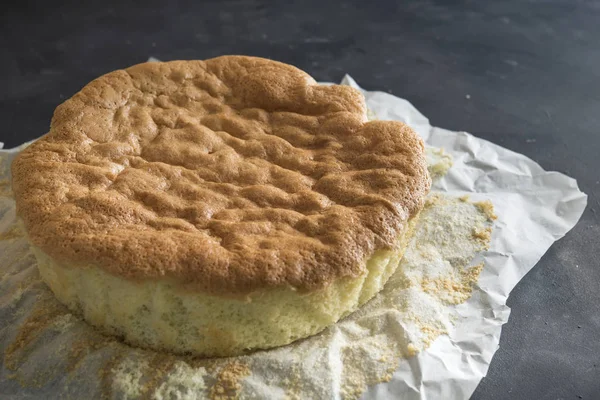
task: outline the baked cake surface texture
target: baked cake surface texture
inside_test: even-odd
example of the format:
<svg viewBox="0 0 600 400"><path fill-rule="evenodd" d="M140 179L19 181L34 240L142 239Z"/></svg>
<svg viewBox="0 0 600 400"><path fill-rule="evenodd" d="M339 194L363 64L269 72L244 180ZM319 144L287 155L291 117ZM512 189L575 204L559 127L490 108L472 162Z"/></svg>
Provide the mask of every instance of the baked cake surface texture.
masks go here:
<svg viewBox="0 0 600 400"><path fill-rule="evenodd" d="M57 298L92 324L135 345L181 353L215 356L240 354L248 350L283 345L315 333L336 322L378 293L396 268L430 185L422 141L406 124L389 121L367 121L364 99L357 90L344 86L319 86L309 75L292 66L266 59L238 56L225 56L204 61L180 61L142 64L100 76L55 110L49 133L22 152L12 164L13 186L18 211L37 256L40 273Z"/></svg>

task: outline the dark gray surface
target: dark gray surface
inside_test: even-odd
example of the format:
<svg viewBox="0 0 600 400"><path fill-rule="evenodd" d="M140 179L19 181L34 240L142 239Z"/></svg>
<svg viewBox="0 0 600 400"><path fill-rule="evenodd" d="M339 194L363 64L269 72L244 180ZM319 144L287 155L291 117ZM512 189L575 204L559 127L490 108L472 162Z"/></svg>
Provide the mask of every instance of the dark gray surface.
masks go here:
<svg viewBox="0 0 600 400"><path fill-rule="evenodd" d="M600 172L600 3L579 1L410 1L398 6L390 0L374 5L367 1L344 2L308 1L268 3L263 1L183 2L150 1L140 8L103 1L93 8L74 2L62 5L22 1L5 7L0 18L1 43L0 56L0 140L10 147L45 133L55 106L99 74L146 60L150 54L163 59L189 59L236 53L267 57L294 64L320 80L339 81L347 71L366 89L390 91L409 100L437 126L455 130L464 130L531 157L546 169L560 171L577 179L581 189L589 195L589 204L580 223L551 249L510 295L509 304L513 310L488 374L474 394L474 399L600 399Z"/></svg>

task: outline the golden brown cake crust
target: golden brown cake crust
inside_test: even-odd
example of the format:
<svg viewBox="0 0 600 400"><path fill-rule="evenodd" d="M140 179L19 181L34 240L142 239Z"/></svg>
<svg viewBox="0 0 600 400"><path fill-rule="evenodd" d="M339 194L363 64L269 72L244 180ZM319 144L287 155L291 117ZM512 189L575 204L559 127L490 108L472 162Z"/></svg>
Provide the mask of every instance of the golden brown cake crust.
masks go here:
<svg viewBox="0 0 600 400"><path fill-rule="evenodd" d="M76 265L93 263L113 274L132 279L171 278L209 291L243 293L261 288L288 285L306 290L321 287L336 278L355 277L365 271L365 260L378 248L390 248L401 234L405 221L420 210L430 186L421 139L407 126L399 122L383 121L366 122L365 101L359 92L347 86L319 86L309 75L294 67L266 59L237 56L226 56L204 61L181 61L141 64L97 78L55 110L49 133L22 152L13 163L13 187L18 209L32 242L52 257Z"/></svg>

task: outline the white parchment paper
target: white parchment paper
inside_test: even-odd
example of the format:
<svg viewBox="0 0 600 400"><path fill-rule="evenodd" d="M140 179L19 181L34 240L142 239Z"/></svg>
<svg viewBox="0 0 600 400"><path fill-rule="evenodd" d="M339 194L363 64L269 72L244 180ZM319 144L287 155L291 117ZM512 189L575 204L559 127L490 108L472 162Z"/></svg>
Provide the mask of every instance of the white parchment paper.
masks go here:
<svg viewBox="0 0 600 400"><path fill-rule="evenodd" d="M430 126L428 120L407 101L386 93L363 91L368 105L378 119L403 121L410 125L432 146L442 148L453 156L454 164L446 176L435 183L434 190L458 197L469 194L472 200L491 200L498 218L495 222L489 250L478 255L485 265L470 300L451 308L457 317L446 334L439 336L430 346L413 357L392 359L393 370L388 382L371 386L362 394L363 398L464 399L470 396L487 370L498 345L502 326L508 319L510 310L506 305L508 294L517 283L536 263L552 244L574 226L585 208L587 197L578 188L575 180L556 172L547 172L529 158L463 132L454 132ZM108 383L113 398L142 395L159 399L174 393L180 398L199 398L212 395L206 366L184 360L176 360L172 369L155 391L146 393L142 387L143 377L151 372L151 352L114 343L92 349L77 361L77 370L66 378L59 376L47 378L37 387L28 386L18 387L15 382L46 364L52 367L62 355L57 343L68 347L76 333L90 329L81 321L66 314L51 324L53 331L22 350L25 355L10 363L13 369L9 370L6 356L0 371L0 393L12 393L14 398L28 398L45 395L50 398L59 397L67 391L76 398L85 394L94 397L100 392L96 370L115 354L126 355L113 365L112 383ZM385 309L385 301L394 298L388 289L387 297L380 296L357 313L316 337L279 349L236 358L240 362L249 366L250 374L242 379L242 397L293 398L288 389L293 386L296 398L344 397L342 374L346 371L344 363L350 363L344 355L354 340L366 344L352 354L353 364L364 362L356 356L366 351L365 368L379 350L377 335L396 337L390 330L399 329L392 324L373 326L373 312ZM28 311L46 288L41 284L35 284L30 292L15 291L4 297L21 278L15 266L2 280L0 296L0 323L4 317L13 326L0 326L0 344L5 351L14 344L18 326L27 320ZM7 199L0 217L0 232L5 234L14 220L14 210ZM0 179L7 179L11 159L19 150L0 151L3 168ZM19 265L30 270L22 275L36 275L31 257L25 257ZM27 246L16 239L7 249ZM359 88L348 75L342 83ZM398 340L410 340L406 333L399 333ZM292 382L281 383L282 376L289 376ZM381 352L382 360L389 353Z"/></svg>

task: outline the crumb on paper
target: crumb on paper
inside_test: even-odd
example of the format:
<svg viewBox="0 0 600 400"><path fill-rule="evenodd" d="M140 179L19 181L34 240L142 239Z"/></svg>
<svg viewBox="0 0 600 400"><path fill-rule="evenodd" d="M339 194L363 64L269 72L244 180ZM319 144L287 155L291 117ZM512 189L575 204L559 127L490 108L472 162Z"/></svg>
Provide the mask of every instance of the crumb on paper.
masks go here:
<svg viewBox="0 0 600 400"><path fill-rule="evenodd" d="M427 293L435 295L442 301L448 304L455 305L462 303L469 298L483 268L484 264L482 263L464 270L460 270L458 274L436 279L429 279L425 278L421 283L423 290Z"/></svg>
<svg viewBox="0 0 600 400"><path fill-rule="evenodd" d="M143 393L143 387L141 383L141 380L148 365L147 361L145 360L124 359L120 364L111 371L112 372L114 391L120 394L125 398L137 398Z"/></svg>
<svg viewBox="0 0 600 400"><path fill-rule="evenodd" d="M491 239L491 234L492 232L491 227L486 227L482 229L480 228L473 228L472 234L474 238L479 240L488 241Z"/></svg>
<svg viewBox="0 0 600 400"><path fill-rule="evenodd" d="M191 367L186 363L182 361L178 361L174 364L174 368L166 375L166 381L162 383L160 387L153 393L152 398L158 400L167 400L172 398L190 400L201 398L201 394L206 387L204 380L205 372L204 368L195 369Z"/></svg>
<svg viewBox="0 0 600 400"><path fill-rule="evenodd" d="M453 160L451 155L445 152L444 149L430 146L426 146L425 151L426 160L427 160L428 171L432 179L436 179L440 178L446 174L453 164Z"/></svg>
<svg viewBox="0 0 600 400"><path fill-rule="evenodd" d="M407 353L409 357L414 357L417 353L418 355L419 350L413 343L409 343L407 346Z"/></svg>
<svg viewBox="0 0 600 400"><path fill-rule="evenodd" d="M489 220L496 220L497 216L494 212L494 207L490 200L484 200L486 201L482 201L474 203L481 211L485 213Z"/></svg>
<svg viewBox="0 0 600 400"><path fill-rule="evenodd" d="M247 365L239 362L231 362L222 368L217 375L215 384L211 388L209 394L211 400L229 400L238 398L241 387L240 381L247 376L250 375L250 371Z"/></svg>

